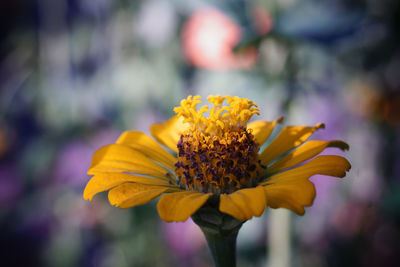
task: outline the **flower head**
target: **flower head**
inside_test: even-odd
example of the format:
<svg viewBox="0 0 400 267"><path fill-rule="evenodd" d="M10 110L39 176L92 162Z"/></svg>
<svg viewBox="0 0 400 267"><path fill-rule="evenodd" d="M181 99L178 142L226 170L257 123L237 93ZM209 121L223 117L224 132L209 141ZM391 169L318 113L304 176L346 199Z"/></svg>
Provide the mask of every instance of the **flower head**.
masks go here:
<svg viewBox="0 0 400 267"><path fill-rule="evenodd" d="M220 212L230 215L241 222L261 215L267 206L274 208L287 208L300 215L304 214L304 207L312 205L315 194L314 185L307 179L316 174L343 177L350 168L349 162L343 157L332 155L316 156L328 147L336 147L344 150L348 149L348 145L341 141L322 141L318 140L306 141L316 130L325 127L320 123L313 127L305 126L285 126L262 152L261 147L269 138L277 123L282 122L282 118L272 121L256 121L249 123L253 115L259 115L259 110L256 104L248 99L228 96L211 96L207 98L211 106L196 107L201 103L201 96L191 96L181 101L181 105L175 108L176 115L165 122L152 125L151 133L157 141L174 152L170 153L151 138L143 133L136 131L125 131L115 143L101 148L94 154L88 174L93 176L85 188L84 198L91 200L96 193L109 190L108 197L111 204L123 208L127 208L146 203L163 194L157 206L160 217L166 221L184 221L202 207L212 195L218 199L218 208Z"/></svg>
<svg viewBox="0 0 400 267"><path fill-rule="evenodd" d="M181 106L174 109L177 115L184 118L184 122L190 125L189 129L183 132L177 145L178 149L178 155L175 172L177 177L177 184L188 190L195 190L203 192L222 193L230 193L241 188L255 186L255 178L260 176L265 168L258 158L259 145L256 141L250 130L246 129L247 121L255 114L260 114L257 106L251 100L235 97L208 96L208 101L214 105L210 110L206 105L197 110L196 106L201 102L198 97L181 100ZM222 105L226 99L228 106ZM208 117L203 115L208 112Z"/></svg>

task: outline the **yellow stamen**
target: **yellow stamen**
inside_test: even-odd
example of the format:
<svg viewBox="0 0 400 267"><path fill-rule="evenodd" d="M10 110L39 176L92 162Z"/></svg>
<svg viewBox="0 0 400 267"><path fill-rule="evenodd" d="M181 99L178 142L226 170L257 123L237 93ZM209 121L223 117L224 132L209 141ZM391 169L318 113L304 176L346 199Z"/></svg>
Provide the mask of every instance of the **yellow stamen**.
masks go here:
<svg viewBox="0 0 400 267"><path fill-rule="evenodd" d="M246 124L254 114L259 114L259 110L256 104L248 99L244 98L225 96L210 96L206 99L214 106L209 109L206 105L197 110L197 105L201 102L199 96L190 96L181 101L181 106L174 109L178 116L183 116L184 122L189 123L192 127L182 135L178 145L178 161L176 165L176 174L179 179L178 183L186 189L217 193L230 193L240 188L254 186L257 177L261 175L265 167L259 162L258 155L259 146L250 131L246 129ZM222 106L226 99L227 105ZM208 111L208 117L204 116Z"/></svg>
<svg viewBox="0 0 400 267"><path fill-rule="evenodd" d="M256 104L247 98L243 98L227 96L224 97L220 96L214 96L210 95L207 99L214 106L209 110L208 106L204 106L197 110L197 106L201 101L201 96L189 96L188 98L181 101L181 106L173 108L178 116L182 116L184 118L184 122L191 124L195 128L205 134L218 135L225 131L246 126L247 123L254 114L259 115L259 110ZM203 116L206 112L210 113L208 117ZM225 99L228 105L227 106L223 106Z"/></svg>

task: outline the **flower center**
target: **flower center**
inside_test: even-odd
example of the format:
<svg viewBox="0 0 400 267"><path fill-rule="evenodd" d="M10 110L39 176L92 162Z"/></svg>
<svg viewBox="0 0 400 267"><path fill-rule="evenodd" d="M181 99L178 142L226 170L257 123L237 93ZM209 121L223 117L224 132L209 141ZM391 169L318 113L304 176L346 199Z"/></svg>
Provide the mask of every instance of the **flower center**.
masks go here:
<svg viewBox="0 0 400 267"><path fill-rule="evenodd" d="M193 98L191 96L181 102L181 107L175 108L176 112L185 118L185 122L189 123L193 126L182 135L177 145L178 149L178 159L175 172L181 186L188 190L195 190L216 193L230 193L240 188L256 186L258 177L262 174L265 168L258 158L259 145L250 131L246 129L247 122L253 114L258 114L258 109L254 103L247 99L241 99L237 97L208 96L208 100L215 105L211 110L208 119L202 115L209 110L207 106L203 107L197 112L196 105L201 102L197 96ZM229 106L222 107L222 103L227 98Z"/></svg>
<svg viewBox="0 0 400 267"><path fill-rule="evenodd" d="M222 137L218 136L211 137L199 132L193 132L182 135L178 144L179 153L175 171L180 180L180 185L190 190L197 190L206 192L221 193L229 193L243 187L251 187L256 185L254 178L261 175L264 167L260 163L258 156L259 145L254 140L254 136L248 131L243 128L238 131L232 132L226 132Z"/></svg>

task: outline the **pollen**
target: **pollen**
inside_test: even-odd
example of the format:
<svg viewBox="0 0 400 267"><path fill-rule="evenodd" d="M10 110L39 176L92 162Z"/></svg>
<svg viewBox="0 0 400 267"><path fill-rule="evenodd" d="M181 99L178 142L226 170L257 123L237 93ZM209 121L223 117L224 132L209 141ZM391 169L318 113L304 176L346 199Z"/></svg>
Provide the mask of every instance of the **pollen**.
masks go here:
<svg viewBox="0 0 400 267"><path fill-rule="evenodd" d="M259 110L256 104L247 98L243 98L227 96L214 96L210 95L207 99L213 106L211 109L206 105L197 110L197 106L201 101L201 96L190 96L186 99L182 100L179 107L175 107L174 110L178 116L182 116L184 119L184 123L189 123L192 127L193 130L197 130L205 134L214 135L220 135L225 132L244 127L253 115L259 115ZM228 105L224 106L223 104L226 99ZM208 117L204 115L208 113Z"/></svg>
<svg viewBox="0 0 400 267"><path fill-rule="evenodd" d="M246 129L247 122L254 114L258 114L258 107L248 99L233 97L209 96L208 101L214 105L209 111L208 106L204 106L197 110L196 106L201 102L199 96L190 96L181 102L181 106L174 109L179 115L184 117L184 122L189 123L192 127L182 134L178 143L178 158L175 171L179 185L187 190L193 190L216 193L231 193L241 188L252 187L257 184L257 177L260 177L266 167L262 165L258 157L259 146L250 130ZM225 99L228 105L223 107ZM204 116L208 112L208 117Z"/></svg>

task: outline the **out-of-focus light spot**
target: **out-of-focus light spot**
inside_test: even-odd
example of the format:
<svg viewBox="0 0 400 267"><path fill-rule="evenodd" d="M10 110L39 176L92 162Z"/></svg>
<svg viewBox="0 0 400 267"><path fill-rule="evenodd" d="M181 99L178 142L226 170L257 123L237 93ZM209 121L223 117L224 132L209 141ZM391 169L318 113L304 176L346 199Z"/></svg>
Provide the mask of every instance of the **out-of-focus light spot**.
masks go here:
<svg viewBox="0 0 400 267"><path fill-rule="evenodd" d="M22 190L22 186L20 178L17 173L13 165L7 163L0 167L0 207L6 207L12 205L18 198L21 194Z"/></svg>
<svg viewBox="0 0 400 267"><path fill-rule="evenodd" d="M237 54L233 53L233 48L239 41L241 37L241 30L239 26L225 14L214 9L207 8L194 13L183 26L182 37L184 54L189 63L197 67L212 70L243 69L247 69L254 65L257 58L257 51L253 48L247 48Z"/></svg>
<svg viewBox="0 0 400 267"><path fill-rule="evenodd" d="M279 8L284 9L292 7L299 1L297 0L278 0L280 1L276 1L276 4Z"/></svg>
<svg viewBox="0 0 400 267"><path fill-rule="evenodd" d="M331 220L331 225L337 234L344 238L351 238L359 234L364 231L369 231L369 229L376 220L376 212L375 208L364 205L366 204L350 202L343 205L337 207L337 209L333 211L333 216Z"/></svg>
<svg viewBox="0 0 400 267"><path fill-rule="evenodd" d="M379 94L378 93L378 89L372 84L362 80L357 79L351 82L348 86L349 90L348 91L348 98L345 98L346 103L352 112L358 116L366 118L374 118L377 114Z"/></svg>
<svg viewBox="0 0 400 267"><path fill-rule="evenodd" d="M70 227L72 226L76 227L81 226L86 228L90 228L98 225L104 222L105 219L110 216L110 210L108 202L106 200L99 198L94 199L92 203L89 203L81 197L81 192L77 193L71 192L59 192L58 195L53 204L53 215L62 225Z"/></svg>
<svg viewBox="0 0 400 267"><path fill-rule="evenodd" d="M351 110L359 116L371 119L378 121L384 121L392 126L400 125L400 93L395 91L393 92L383 92L377 88L372 83L368 83L363 81L356 80L349 85L351 89L348 100ZM356 105L353 103L357 103Z"/></svg>
<svg viewBox="0 0 400 267"><path fill-rule="evenodd" d="M7 148L6 136L4 130L3 132L1 128L0 130L0 157L4 154Z"/></svg>
<svg viewBox="0 0 400 267"><path fill-rule="evenodd" d="M108 129L104 129L100 131L98 131L96 135L90 140L90 144L92 148L92 153L93 153L102 146L112 143L114 143L117 139L120 133L121 132L117 132L115 129L109 128Z"/></svg>
<svg viewBox="0 0 400 267"><path fill-rule="evenodd" d="M165 1L158 1L155 0L151 1L146 1L143 5L140 10L138 19L134 21L135 25L134 26L135 30L141 39L148 45L152 47L157 47L162 45L169 41L172 37L176 27L176 17L172 6L169 2Z"/></svg>
<svg viewBox="0 0 400 267"><path fill-rule="evenodd" d="M267 73L273 75L277 75L284 71L284 67L288 56L288 52L286 48L279 44L276 40L270 39L266 39L261 43L260 48L260 56L262 64L264 68Z"/></svg>
<svg viewBox="0 0 400 267"><path fill-rule="evenodd" d="M77 3L85 13L94 16L99 16L103 13L109 10L109 9L113 2L112 0L92 0L90 1L78 1Z"/></svg>
<svg viewBox="0 0 400 267"><path fill-rule="evenodd" d="M85 203L81 206L79 206L79 215L81 219L81 223L82 227L91 228L103 223L106 218L109 218L110 214L110 208L109 203L105 200L99 198L99 199L95 200L91 203L84 201Z"/></svg>
<svg viewBox="0 0 400 267"><path fill-rule="evenodd" d="M106 245L101 246L95 250L94 255L92 260L93 266L103 267L110 266L128 266L127 260L127 256L121 248L121 246L119 246L108 244L104 244Z"/></svg>
<svg viewBox="0 0 400 267"><path fill-rule="evenodd" d="M162 223L164 237L168 245L177 257L184 259L189 257L205 246L205 239L199 227L189 218L188 220L182 223Z"/></svg>
<svg viewBox="0 0 400 267"><path fill-rule="evenodd" d="M382 110L383 116L386 121L393 126L395 126L400 125L400 95L398 92L397 94L386 96L383 100L382 106Z"/></svg>
<svg viewBox="0 0 400 267"><path fill-rule="evenodd" d="M254 7L256 8L252 9L252 13L253 21L255 29L259 34L264 35L268 33L272 28L273 26L273 22L270 13L266 10L260 7Z"/></svg>
<svg viewBox="0 0 400 267"><path fill-rule="evenodd" d="M65 183L77 186L82 187L86 181L85 176L86 171L90 166L90 159L92 152L91 147L81 142L72 142L63 148L56 162L55 166L55 170L54 177L61 183Z"/></svg>

